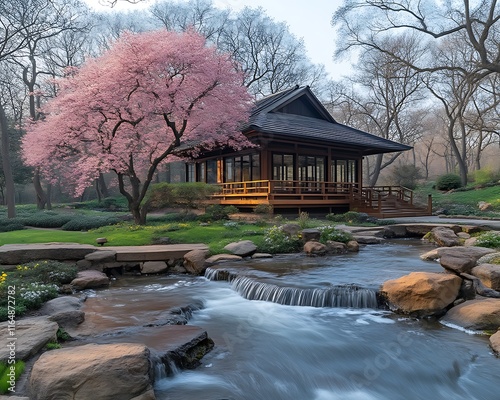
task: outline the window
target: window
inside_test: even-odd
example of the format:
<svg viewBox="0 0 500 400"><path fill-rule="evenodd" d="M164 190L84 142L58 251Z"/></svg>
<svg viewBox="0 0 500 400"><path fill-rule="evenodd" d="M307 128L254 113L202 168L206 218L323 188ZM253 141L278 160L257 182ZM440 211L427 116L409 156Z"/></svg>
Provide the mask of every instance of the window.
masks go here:
<svg viewBox="0 0 500 400"><path fill-rule="evenodd" d="M258 180L260 179L260 154L253 154L251 155L247 155L232 157L228 157L224 158L224 182L240 182Z"/></svg>
<svg viewBox="0 0 500 400"><path fill-rule="evenodd" d="M299 155L299 167L298 172L299 174L298 179L301 181L325 181L325 157L307 156Z"/></svg>
<svg viewBox="0 0 500 400"><path fill-rule="evenodd" d="M213 159L214 160L207 160L206 163L206 182L210 184L214 184L217 183L217 160Z"/></svg>
<svg viewBox="0 0 500 400"><path fill-rule="evenodd" d="M332 160L332 176L336 182L358 182L357 175L358 177L357 164L357 160Z"/></svg>
<svg viewBox="0 0 500 400"><path fill-rule="evenodd" d="M196 180L196 164L192 163L188 163L186 166L186 182L195 182Z"/></svg>
<svg viewBox="0 0 500 400"><path fill-rule="evenodd" d="M272 179L279 181L287 181L294 180L294 155L288 154L273 154L272 159Z"/></svg>

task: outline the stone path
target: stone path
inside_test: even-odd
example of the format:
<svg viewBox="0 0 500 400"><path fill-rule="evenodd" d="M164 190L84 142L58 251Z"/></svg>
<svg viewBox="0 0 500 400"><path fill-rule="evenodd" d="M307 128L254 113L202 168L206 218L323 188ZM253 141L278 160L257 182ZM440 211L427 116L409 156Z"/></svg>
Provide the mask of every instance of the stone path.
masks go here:
<svg viewBox="0 0 500 400"><path fill-rule="evenodd" d="M188 252L197 249L208 249L206 245L202 244L183 244L161 245L139 246L106 246L98 247L90 245L71 243L40 243L38 244L11 244L0 246L0 264L9 265L15 265L35 260L79 260L84 259L86 255L94 252L103 250L116 252L116 261L141 261L156 261L182 258Z"/></svg>

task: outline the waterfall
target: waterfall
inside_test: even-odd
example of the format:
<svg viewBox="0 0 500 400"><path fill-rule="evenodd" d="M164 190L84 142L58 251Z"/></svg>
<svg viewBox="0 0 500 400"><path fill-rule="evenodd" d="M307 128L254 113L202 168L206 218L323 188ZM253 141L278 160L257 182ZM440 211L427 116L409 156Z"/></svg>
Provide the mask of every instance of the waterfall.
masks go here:
<svg viewBox="0 0 500 400"><path fill-rule="evenodd" d="M369 308L378 308L377 293L373 290L360 287L356 285L340 285L327 288L307 288L283 287L273 284L261 282L249 277L238 275L226 270L207 268L205 275L207 279L216 281L223 280L229 281L233 289L243 297L249 300L259 300L272 302L285 305L321 307Z"/></svg>
<svg viewBox="0 0 500 400"><path fill-rule="evenodd" d="M152 369L154 377L154 381L157 382L162 380L168 377L179 374L180 370L174 361L168 358L163 358L156 354L152 353L150 359L152 365Z"/></svg>

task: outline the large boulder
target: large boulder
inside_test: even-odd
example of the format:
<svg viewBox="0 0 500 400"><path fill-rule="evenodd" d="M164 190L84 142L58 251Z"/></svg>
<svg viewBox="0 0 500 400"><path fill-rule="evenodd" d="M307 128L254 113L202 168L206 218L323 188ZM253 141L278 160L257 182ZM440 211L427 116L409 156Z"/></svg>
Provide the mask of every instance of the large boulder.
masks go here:
<svg viewBox="0 0 500 400"><path fill-rule="evenodd" d="M301 228L299 224L292 223L288 223L281 226L281 230L288 236L292 237L293 236L297 236L298 234L301 230Z"/></svg>
<svg viewBox="0 0 500 400"><path fill-rule="evenodd" d="M16 321L15 330L15 358L21 360L27 360L36 354L49 342L56 340L57 331L59 327L57 323L44 316L41 317L29 318ZM9 358L11 349L9 346L10 342L8 335L4 335L4 343L0 348L0 361L4 361ZM7 321L0 323L0 331L5 333L9 332L9 325Z"/></svg>
<svg viewBox="0 0 500 400"><path fill-rule="evenodd" d="M241 240L243 241L234 242L229 244L224 247L224 250L228 251L233 254L241 257L245 257L250 256L256 252L257 247L252 241L248 240Z"/></svg>
<svg viewBox="0 0 500 400"><path fill-rule="evenodd" d="M57 322L60 327L67 328L76 326L83 322L85 318L85 314L81 309L83 302L79 299L72 296L63 296L51 300L45 303L42 307L40 311L43 315L48 315L50 320Z"/></svg>
<svg viewBox="0 0 500 400"><path fill-rule="evenodd" d="M458 296L462 281L457 275L423 272L412 272L410 274L397 279L387 281L382 285L381 293L387 300L389 307L395 311L416 316L442 315L448 306L453 303Z"/></svg>
<svg viewBox="0 0 500 400"><path fill-rule="evenodd" d="M473 300L467 301L449 310L443 321L449 323L460 326L466 329L479 330L496 330L500 325L500 299L485 298L484 299Z"/></svg>
<svg viewBox="0 0 500 400"><path fill-rule="evenodd" d="M327 252L327 247L326 245L319 242L312 240L314 241L309 241L304 244L304 252L309 256L316 256L320 255L321 256L326 254Z"/></svg>
<svg viewBox="0 0 500 400"><path fill-rule="evenodd" d="M492 290L500 291L500 265L494 264L482 264L475 267L471 270L471 274L475 276L481 280L483 284L489 288L494 289Z"/></svg>
<svg viewBox="0 0 500 400"><path fill-rule="evenodd" d="M149 393L148 398L155 399L154 394L151 398L152 384L152 372L149 359L150 353L147 347L141 344L124 343L120 344L92 344L55 350L43 354L35 363L32 370L29 382L30 399L37 400L69 399L80 400L96 399L103 400L127 400L141 397L145 400L145 395Z"/></svg>
<svg viewBox="0 0 500 400"><path fill-rule="evenodd" d="M431 230L431 234L433 241L442 247L447 247L460 246L462 242L455 232L455 231L450 228L444 227L436 227Z"/></svg>
<svg viewBox="0 0 500 400"><path fill-rule="evenodd" d="M500 330L499 330L489 338L490 344L490 345L494 351L497 355L500 355Z"/></svg>
<svg viewBox="0 0 500 400"><path fill-rule="evenodd" d="M302 239L303 242L306 243L310 241L319 241L321 236L321 234L320 230L310 228L312 229L304 229L301 231Z"/></svg>
<svg viewBox="0 0 500 400"><path fill-rule="evenodd" d="M478 265L485 263L490 264L495 264L500 265L500 252L495 252L491 253L481 257L477 262Z"/></svg>
<svg viewBox="0 0 500 400"><path fill-rule="evenodd" d="M79 290L109 286L109 279L107 275L99 271L93 270L87 270L78 272L77 277L70 283L75 289Z"/></svg>
<svg viewBox="0 0 500 400"><path fill-rule="evenodd" d="M196 249L189 252L184 255L184 260L183 265L187 272L194 275L201 275L205 272L206 268L206 264L205 259L209 255L209 251L204 249Z"/></svg>
<svg viewBox="0 0 500 400"><path fill-rule="evenodd" d="M140 263L140 270L142 274L160 274L166 272L169 268L167 263L164 261L145 261L147 262Z"/></svg>
<svg viewBox="0 0 500 400"><path fill-rule="evenodd" d="M443 267L456 273L469 273L473 267L475 267L478 260L485 255L495 252L493 249L480 247L455 247L451 248L445 247L441 247L437 249L437 254L440 259L440 262Z"/></svg>
<svg viewBox="0 0 500 400"><path fill-rule="evenodd" d="M327 241L326 245L327 251L327 253L332 254L342 254L347 253L348 249L346 244L341 242L333 241Z"/></svg>

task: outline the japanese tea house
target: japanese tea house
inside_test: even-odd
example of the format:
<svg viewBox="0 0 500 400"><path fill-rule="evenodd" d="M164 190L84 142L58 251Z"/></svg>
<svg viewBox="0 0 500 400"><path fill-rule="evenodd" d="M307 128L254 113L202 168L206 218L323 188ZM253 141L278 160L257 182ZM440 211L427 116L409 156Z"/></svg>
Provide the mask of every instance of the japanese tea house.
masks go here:
<svg viewBox="0 0 500 400"><path fill-rule="evenodd" d="M401 187L389 186L363 187L362 161L364 156L411 150L410 146L398 143L337 123L308 87L295 87L258 100L243 132L257 147L236 152L223 148L204 154L194 162L186 165L186 181L200 181L221 185L221 192L213 198L213 202L224 205L233 205L239 208L249 210L260 204L272 205L275 213L308 211L321 213L355 211L364 212L378 217L430 215L431 203L424 208L414 206L412 190Z"/></svg>

